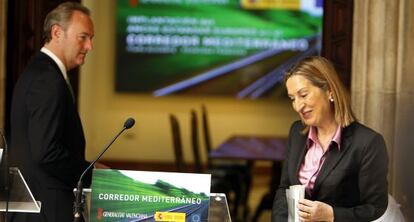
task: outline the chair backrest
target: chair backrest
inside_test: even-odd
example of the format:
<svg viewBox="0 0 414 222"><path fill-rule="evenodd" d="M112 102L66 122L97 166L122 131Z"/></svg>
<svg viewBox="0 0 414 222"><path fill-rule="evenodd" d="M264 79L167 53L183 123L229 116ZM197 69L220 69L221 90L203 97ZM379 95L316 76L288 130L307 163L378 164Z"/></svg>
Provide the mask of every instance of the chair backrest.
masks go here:
<svg viewBox="0 0 414 222"><path fill-rule="evenodd" d="M212 149L211 143L211 139L209 126L208 115L207 109L205 105L202 105L201 107L202 119L202 125L204 141L206 155L208 156L208 155ZM211 163L210 158L207 158L207 163L209 169L211 167Z"/></svg>
<svg viewBox="0 0 414 222"><path fill-rule="evenodd" d="M400 204L397 203L393 197L389 194L388 195L388 203L386 211L384 212L382 216L371 222L405 222L405 219L400 208Z"/></svg>
<svg viewBox="0 0 414 222"><path fill-rule="evenodd" d="M198 135L199 133L198 128L198 124L197 115L195 110L191 110L190 114L191 116L190 120L191 132L191 139L193 154L194 159L195 171L196 173L200 173L203 171L202 168L201 157L200 152L199 139Z"/></svg>
<svg viewBox="0 0 414 222"><path fill-rule="evenodd" d="M179 172L185 172L186 167L185 164L183 155L183 151L181 137L180 127L177 118L174 114L170 114L169 116L171 127L172 133L172 137L174 152L175 158L176 170Z"/></svg>

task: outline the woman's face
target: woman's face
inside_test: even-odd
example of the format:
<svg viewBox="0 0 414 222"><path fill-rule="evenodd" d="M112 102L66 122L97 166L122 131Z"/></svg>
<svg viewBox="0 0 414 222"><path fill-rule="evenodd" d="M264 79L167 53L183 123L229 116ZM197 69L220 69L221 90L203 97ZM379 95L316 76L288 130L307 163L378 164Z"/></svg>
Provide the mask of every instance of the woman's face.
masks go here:
<svg viewBox="0 0 414 222"><path fill-rule="evenodd" d="M325 91L323 89L319 88L312 84L309 80L304 77L300 75L294 75L287 80L286 84L288 95L291 99L293 108L297 112L304 123L309 126L321 127L325 124L327 124L334 119L334 114L333 109L329 100L330 96L329 90Z"/></svg>

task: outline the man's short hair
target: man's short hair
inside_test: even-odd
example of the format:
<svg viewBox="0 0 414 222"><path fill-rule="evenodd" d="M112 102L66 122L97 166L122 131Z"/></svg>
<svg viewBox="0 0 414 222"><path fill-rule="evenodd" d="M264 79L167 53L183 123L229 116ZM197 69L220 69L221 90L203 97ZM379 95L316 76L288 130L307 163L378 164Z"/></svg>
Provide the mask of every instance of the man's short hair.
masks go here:
<svg viewBox="0 0 414 222"><path fill-rule="evenodd" d="M89 16L90 16L90 11L88 8L77 2L66 2L59 5L54 9L48 13L45 19L43 29L43 38L45 43L46 43L50 42L52 38L51 34L51 30L54 25L59 25L65 31L66 31L74 11L79 11Z"/></svg>

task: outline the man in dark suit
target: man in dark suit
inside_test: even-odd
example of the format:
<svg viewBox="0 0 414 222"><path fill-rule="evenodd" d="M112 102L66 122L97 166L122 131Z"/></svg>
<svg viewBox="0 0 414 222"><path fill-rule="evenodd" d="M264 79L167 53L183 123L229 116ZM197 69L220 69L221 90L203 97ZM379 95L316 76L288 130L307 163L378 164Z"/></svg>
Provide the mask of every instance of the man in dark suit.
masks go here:
<svg viewBox="0 0 414 222"><path fill-rule="evenodd" d="M10 151L13 162L22 172L36 200L41 201L41 214L13 214L13 221L60 222L66 222L73 221L73 203L74 199L73 190L79 177L89 164L85 159L85 141L81 122L74 103L74 97L66 72L83 64L86 55L92 48L92 39L94 35L93 25L89 10L80 4L72 2L67 2L60 5L48 14L44 23L44 31L45 43L43 48L32 59L20 77L14 89L11 114L11 147ZM86 177L85 186L90 182L90 172Z"/></svg>

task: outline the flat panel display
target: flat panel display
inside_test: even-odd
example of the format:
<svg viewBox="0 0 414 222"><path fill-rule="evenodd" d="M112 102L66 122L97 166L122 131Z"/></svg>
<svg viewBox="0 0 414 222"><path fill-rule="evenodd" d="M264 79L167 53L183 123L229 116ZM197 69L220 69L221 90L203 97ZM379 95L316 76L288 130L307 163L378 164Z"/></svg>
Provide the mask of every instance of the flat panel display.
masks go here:
<svg viewBox="0 0 414 222"><path fill-rule="evenodd" d="M284 72L293 64L305 56L316 55L320 52L323 13L322 0L118 0L116 4L116 75L115 88L117 92L133 92L150 94L155 96L180 95L203 95L226 96L243 99L269 98L282 95L284 90L281 82Z"/></svg>

